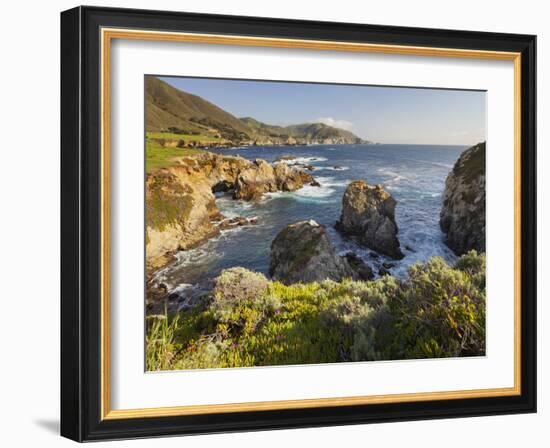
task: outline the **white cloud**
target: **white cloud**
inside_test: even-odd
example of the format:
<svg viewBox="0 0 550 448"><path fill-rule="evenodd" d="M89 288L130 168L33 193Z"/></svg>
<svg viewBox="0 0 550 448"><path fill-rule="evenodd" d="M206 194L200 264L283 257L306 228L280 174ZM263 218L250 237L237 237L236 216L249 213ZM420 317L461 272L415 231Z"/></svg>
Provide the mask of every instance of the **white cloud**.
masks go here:
<svg viewBox="0 0 550 448"><path fill-rule="evenodd" d="M354 125L352 122L345 120L341 120L335 119L331 117L320 117L313 121L319 123L323 123L330 126L347 130L352 130L352 129Z"/></svg>

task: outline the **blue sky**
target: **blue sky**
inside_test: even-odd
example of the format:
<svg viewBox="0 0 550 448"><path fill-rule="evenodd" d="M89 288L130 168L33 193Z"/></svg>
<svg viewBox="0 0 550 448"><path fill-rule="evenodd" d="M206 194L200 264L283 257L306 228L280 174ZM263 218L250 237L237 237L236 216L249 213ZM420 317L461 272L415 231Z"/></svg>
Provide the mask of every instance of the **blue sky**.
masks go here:
<svg viewBox="0 0 550 448"><path fill-rule="evenodd" d="M346 85L208 79L200 78L162 77L162 79L177 88L202 97L238 117L250 116L265 123L283 125L311 122L321 122L350 130L362 138L381 143L432 144L446 144L469 145L485 140L486 108L486 92L472 91L405 88L395 87L353 86Z"/></svg>

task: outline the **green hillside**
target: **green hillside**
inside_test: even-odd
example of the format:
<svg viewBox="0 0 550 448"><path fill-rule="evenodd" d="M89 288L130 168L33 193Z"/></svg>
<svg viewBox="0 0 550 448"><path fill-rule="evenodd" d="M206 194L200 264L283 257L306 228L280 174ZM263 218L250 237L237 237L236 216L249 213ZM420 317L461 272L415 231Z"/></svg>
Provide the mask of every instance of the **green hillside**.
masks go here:
<svg viewBox="0 0 550 448"><path fill-rule="evenodd" d="M316 140L331 139L343 139L351 141L355 140L355 143L363 143L364 141L349 131L334 127L321 123L307 123L303 124L293 125L285 128L292 136L302 138Z"/></svg>
<svg viewBox="0 0 550 448"><path fill-rule="evenodd" d="M222 137L248 139L249 128L237 118L222 109L198 96L187 93L175 88L153 76L147 76L146 81L146 131L175 131L182 134L220 134Z"/></svg>
<svg viewBox="0 0 550 448"><path fill-rule="evenodd" d="M266 124L255 119L250 117L244 117L239 119L246 124L249 129L251 129L255 133L260 134L266 136L279 137L288 138L289 136L288 130L286 128L279 126Z"/></svg>
<svg viewBox="0 0 550 448"><path fill-rule="evenodd" d="M146 113L145 114L148 143L156 147L183 148L216 147L243 145L273 145L318 144L345 144L368 143L350 132L321 123L307 123L283 127L264 123L250 117L238 118L200 97L175 88L154 76L147 76L145 83Z"/></svg>

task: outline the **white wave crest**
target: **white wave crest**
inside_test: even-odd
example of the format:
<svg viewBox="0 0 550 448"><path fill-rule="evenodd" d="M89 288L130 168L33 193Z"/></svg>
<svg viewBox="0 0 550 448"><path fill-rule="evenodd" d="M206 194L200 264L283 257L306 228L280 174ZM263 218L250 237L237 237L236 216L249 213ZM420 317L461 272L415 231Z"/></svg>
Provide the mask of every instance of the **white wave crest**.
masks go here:
<svg viewBox="0 0 550 448"><path fill-rule="evenodd" d="M388 183L398 183L402 181L411 181L411 178L408 177L402 174L398 173L394 171L388 170L384 168L379 168L377 171L384 176L386 176L392 178L388 181L385 182Z"/></svg>
<svg viewBox="0 0 550 448"><path fill-rule="evenodd" d="M333 177L329 177L317 176L315 178L321 185L322 188L323 186L330 187L345 187L352 181L347 179L342 179L338 180Z"/></svg>
<svg viewBox="0 0 550 448"><path fill-rule="evenodd" d="M307 185L300 189L290 194L299 198L303 197L308 198L326 198L331 196L335 191L335 189L330 187L331 186L321 184L321 186L319 187Z"/></svg>
<svg viewBox="0 0 550 448"><path fill-rule="evenodd" d="M280 162L285 163L289 165L310 164L327 161L328 159L324 157L314 156L310 156L312 157L297 157L292 159L286 160L281 160L277 161Z"/></svg>

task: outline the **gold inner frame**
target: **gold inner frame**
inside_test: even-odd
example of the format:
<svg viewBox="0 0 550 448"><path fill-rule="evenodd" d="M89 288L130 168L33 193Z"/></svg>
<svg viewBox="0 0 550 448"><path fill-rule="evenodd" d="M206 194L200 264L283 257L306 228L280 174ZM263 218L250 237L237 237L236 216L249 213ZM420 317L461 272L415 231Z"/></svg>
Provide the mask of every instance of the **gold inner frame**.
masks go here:
<svg viewBox="0 0 550 448"><path fill-rule="evenodd" d="M423 401L510 396L521 394L521 245L521 53L461 49L310 40L269 38L205 34L147 31L131 29L101 28L101 207L101 341L101 419L121 419L151 417L194 415L216 413L275 410L390 403L419 402ZM110 51L112 39L181 42L220 45L230 45L370 53L500 60L513 61L514 65L514 358L514 387L502 388L360 396L327 398L254 402L208 405L198 405L129 409L111 409L110 369L110 171Z"/></svg>

